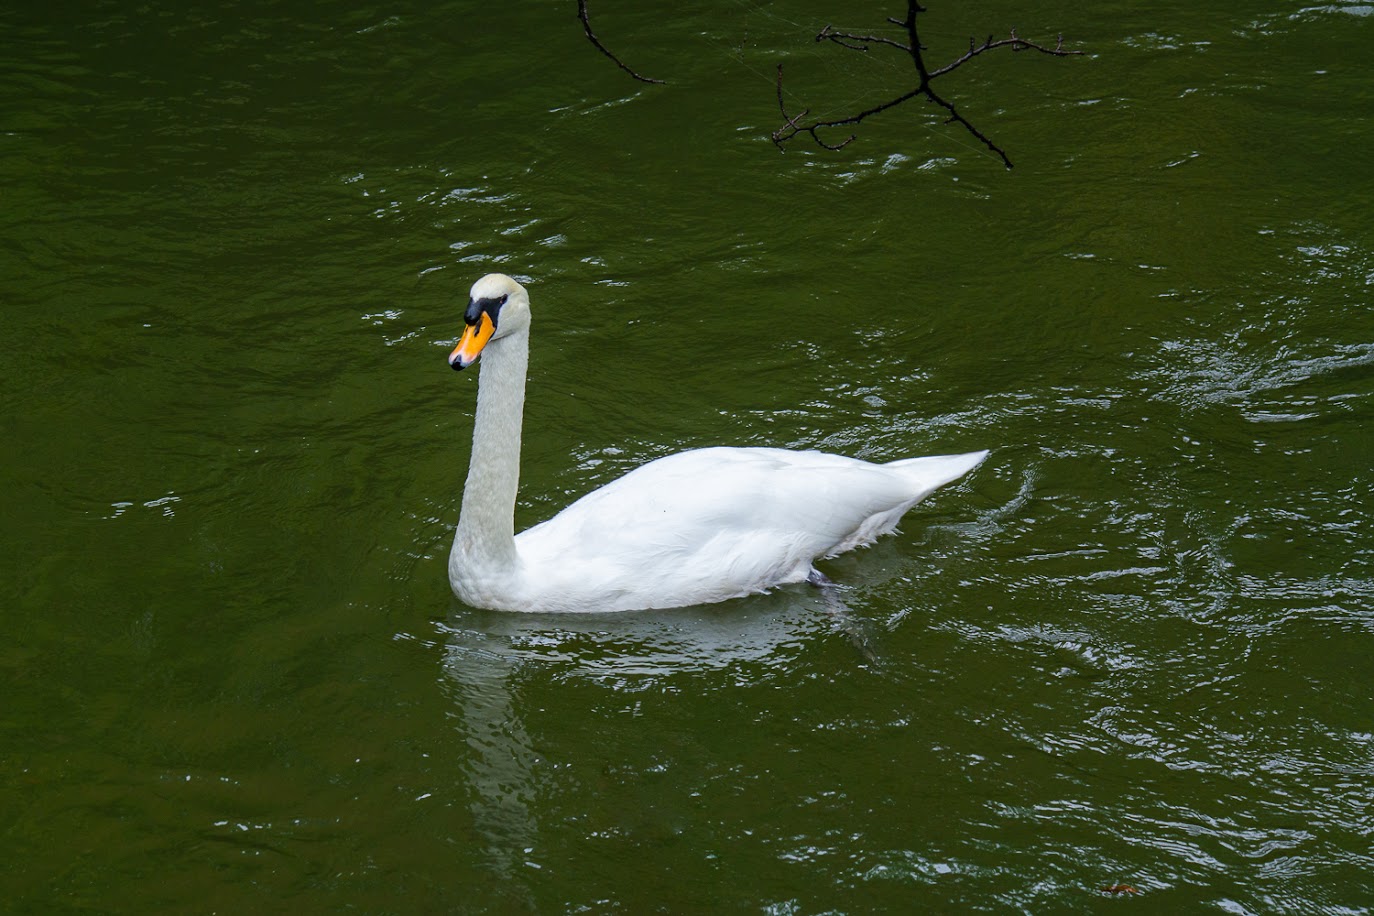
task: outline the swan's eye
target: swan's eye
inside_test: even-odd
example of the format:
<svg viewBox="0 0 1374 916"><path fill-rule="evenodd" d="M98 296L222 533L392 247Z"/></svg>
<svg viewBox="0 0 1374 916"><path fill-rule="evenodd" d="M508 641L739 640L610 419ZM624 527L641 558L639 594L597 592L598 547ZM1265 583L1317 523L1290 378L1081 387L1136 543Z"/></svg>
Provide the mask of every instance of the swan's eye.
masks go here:
<svg viewBox="0 0 1374 916"><path fill-rule="evenodd" d="M486 313L491 319L494 327L498 324L500 308L507 302L508 295L501 295L500 297L492 298L470 299L465 312L464 318L467 325L476 325L480 320L482 314Z"/></svg>

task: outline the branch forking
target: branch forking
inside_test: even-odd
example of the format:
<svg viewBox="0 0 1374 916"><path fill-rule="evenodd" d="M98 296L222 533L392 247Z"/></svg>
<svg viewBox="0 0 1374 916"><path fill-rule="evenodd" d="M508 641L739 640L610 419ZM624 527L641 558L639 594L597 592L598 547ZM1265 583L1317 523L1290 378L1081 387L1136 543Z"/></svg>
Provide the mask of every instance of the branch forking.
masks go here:
<svg viewBox="0 0 1374 916"><path fill-rule="evenodd" d="M959 112L954 104L933 90L931 84L934 79L946 75L976 57L1007 46L1014 51L1034 50L1052 56L1082 55L1081 51L1064 49L1062 35L1052 48L1021 38L1012 30L1009 38L995 39L990 35L981 45L971 38L968 52L948 64L933 71L929 70L924 58L925 48L918 37L917 16L927 10L916 0L907 0L907 16L901 20L889 17L888 21L903 28L907 34L907 43L880 36L853 34L837 30L828 24L814 37L816 42L829 41L850 50L866 52L873 46L886 46L900 50L909 55L917 72L917 86L886 102L843 118L805 122L809 109L794 117L787 114L782 83L782 63L777 66L776 85L779 110L785 123L771 134L773 142L781 149L786 142L801 133L809 134L818 145L833 151L841 149L857 137L853 132L839 144L827 143L818 132L823 129L856 125L868 118L919 96L945 109L948 115L944 123L957 123L1001 159L1007 169L1014 167L1006 152Z"/></svg>

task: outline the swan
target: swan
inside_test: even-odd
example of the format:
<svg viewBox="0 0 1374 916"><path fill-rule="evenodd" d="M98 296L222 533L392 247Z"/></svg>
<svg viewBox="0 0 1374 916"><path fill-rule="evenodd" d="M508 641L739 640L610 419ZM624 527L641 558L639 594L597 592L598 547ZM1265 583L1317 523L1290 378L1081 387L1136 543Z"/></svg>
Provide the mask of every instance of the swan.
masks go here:
<svg viewBox="0 0 1374 916"><path fill-rule="evenodd" d="M980 464L989 452L910 458L879 464L827 453L762 447L709 447L660 457L579 499L552 518L514 535L531 312L527 290L505 274L488 274L472 285L461 338L447 359L455 371L481 360L471 459L448 568L451 590L467 605L494 610L538 612L600 612L669 608L723 601L790 583L832 584L812 563L866 544L894 530L902 515L935 489L959 478Z"/></svg>

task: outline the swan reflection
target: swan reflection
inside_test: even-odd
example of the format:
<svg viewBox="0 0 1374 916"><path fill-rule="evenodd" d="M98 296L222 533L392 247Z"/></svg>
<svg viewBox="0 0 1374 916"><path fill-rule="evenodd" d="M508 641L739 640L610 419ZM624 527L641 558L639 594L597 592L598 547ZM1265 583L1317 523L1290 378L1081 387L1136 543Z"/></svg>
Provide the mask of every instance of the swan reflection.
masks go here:
<svg viewBox="0 0 1374 916"><path fill-rule="evenodd" d="M766 595L716 606L598 615L541 615L456 609L439 628L444 642L443 673L459 716L458 727L471 751L466 768L474 824L489 868L503 879L515 879L538 864L532 856L539 846L540 824L535 802L550 774L526 726L521 686L534 681L572 679L596 682L622 695L631 707L636 693L682 681L726 675L754 682L797 667L800 656L839 636L854 646L856 664L874 658L866 622L847 613L842 589L797 586Z"/></svg>

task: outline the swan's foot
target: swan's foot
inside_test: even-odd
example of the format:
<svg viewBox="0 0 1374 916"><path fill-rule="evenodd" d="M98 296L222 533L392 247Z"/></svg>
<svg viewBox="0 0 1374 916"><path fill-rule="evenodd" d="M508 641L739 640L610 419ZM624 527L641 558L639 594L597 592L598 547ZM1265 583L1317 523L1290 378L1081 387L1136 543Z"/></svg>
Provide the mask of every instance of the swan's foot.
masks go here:
<svg viewBox="0 0 1374 916"><path fill-rule="evenodd" d="M880 660L876 647L875 631L871 622L851 615L842 597L845 588L813 568L807 576L807 583L822 589L821 596L825 610L832 620L835 627L855 649L863 663L871 665L879 664Z"/></svg>
<svg viewBox="0 0 1374 916"><path fill-rule="evenodd" d="M838 584L823 573L813 567L809 572L806 580L809 585L821 588L839 588Z"/></svg>
<svg viewBox="0 0 1374 916"><path fill-rule="evenodd" d="M837 630L847 639L857 652L863 663L871 665L879 664L880 660L875 647L870 624L862 619L851 616L842 596L845 588L812 566L805 581L810 585L822 589L822 597L826 613L831 617Z"/></svg>

